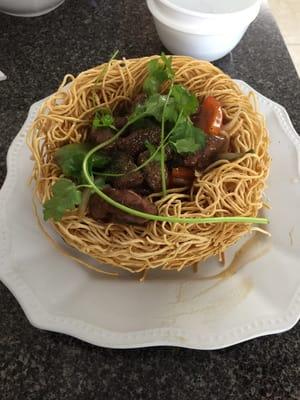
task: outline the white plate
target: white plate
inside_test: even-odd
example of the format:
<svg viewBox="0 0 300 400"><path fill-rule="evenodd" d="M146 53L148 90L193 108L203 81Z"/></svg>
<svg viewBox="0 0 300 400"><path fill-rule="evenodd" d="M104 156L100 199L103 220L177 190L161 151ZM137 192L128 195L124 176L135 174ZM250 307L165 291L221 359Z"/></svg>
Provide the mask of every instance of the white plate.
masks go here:
<svg viewBox="0 0 300 400"><path fill-rule="evenodd" d="M300 140L284 108L257 93L261 112L265 115L271 138L271 154L273 159L267 194L273 207L267 214L271 222L268 227L273 238L260 238L252 250L245 254L242 264L247 263L235 275L223 280L200 280L204 273L221 270L214 259L208 262L195 274L190 271L179 273L157 271L150 273L145 283L140 283L131 275L123 275L119 278L106 277L89 271L59 254L41 233L33 216L30 188L26 183L32 167L29 152L25 144L25 135L36 114L41 102L35 103L31 108L27 120L11 146L8 155L8 174L0 195L0 277L17 298L31 323L39 328L66 333L96 345L117 348L131 348L158 345L169 345L200 349L217 349L238 343L254 337L288 330L297 322L300 312L300 199L299 166ZM239 81L242 90L247 93L251 88L246 84ZM227 257L229 263L233 253L229 250Z"/></svg>

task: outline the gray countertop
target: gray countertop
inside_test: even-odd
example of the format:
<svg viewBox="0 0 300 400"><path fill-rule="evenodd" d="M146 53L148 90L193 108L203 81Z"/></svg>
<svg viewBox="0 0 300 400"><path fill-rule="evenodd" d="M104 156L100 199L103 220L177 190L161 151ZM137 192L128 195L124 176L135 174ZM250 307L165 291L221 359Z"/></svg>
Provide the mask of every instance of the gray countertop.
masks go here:
<svg viewBox="0 0 300 400"><path fill-rule="evenodd" d="M67 399L198 399L268 399L277 400L300 399L300 325L285 333L256 339L230 348L218 351L197 351L166 347L131 350L114 350L98 348L65 335L42 331L32 327L12 294L0 283L0 400ZM56 90L65 73L74 74L107 60L114 49L119 49L122 56L131 57L160 53L163 49L144 1L128 0L67 0L61 7L46 16L31 19L15 18L0 13L0 68L9 78L0 84L0 178L2 183L6 173L5 156L10 143L19 130L32 103ZM300 132L300 89L297 74L274 20L267 9L263 9L233 53L215 63L234 78L243 79L260 92L281 104L286 108L296 129Z"/></svg>

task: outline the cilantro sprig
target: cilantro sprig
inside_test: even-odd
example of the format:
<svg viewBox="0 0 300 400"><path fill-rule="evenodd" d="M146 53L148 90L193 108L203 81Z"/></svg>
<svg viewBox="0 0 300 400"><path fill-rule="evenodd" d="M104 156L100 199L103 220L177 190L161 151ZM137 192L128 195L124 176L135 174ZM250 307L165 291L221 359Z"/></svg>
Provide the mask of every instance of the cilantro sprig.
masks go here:
<svg viewBox="0 0 300 400"><path fill-rule="evenodd" d="M92 122L92 127L98 129L96 128L108 127L114 130L117 130L115 126L114 125L114 118L112 114L108 111L106 110L96 111L94 118Z"/></svg>
<svg viewBox="0 0 300 400"><path fill-rule="evenodd" d="M71 180L63 178L61 178L53 185L52 190L53 194L51 198L44 203L44 219L47 220L51 218L55 221L60 221L61 219L67 211L73 211L81 202L81 192Z"/></svg>
<svg viewBox="0 0 300 400"><path fill-rule="evenodd" d="M74 143L63 146L55 151L55 159L56 163L60 166L65 177L71 178L75 179L78 183L82 183L82 164L85 157L89 151L93 146L88 143ZM90 171L93 169L100 169L104 167L111 162L111 158L107 154L99 152L95 152L89 161Z"/></svg>
<svg viewBox="0 0 300 400"><path fill-rule="evenodd" d="M162 53L160 59L154 59L149 61L148 66L148 75L144 82L143 87L144 92L150 96L159 92L162 84L166 81L174 78L174 72L172 68L172 62L171 57L166 57L165 53Z"/></svg>
<svg viewBox="0 0 300 400"><path fill-rule="evenodd" d="M162 54L161 59L154 59L149 62L148 69L148 76L145 81L143 87L148 96L146 100L142 105L138 105L131 116L129 120L130 121L147 117L154 117L161 125L160 159L163 195L166 195L165 166L165 154L164 150L165 146L166 124L170 123L177 126L170 139L173 149L180 154L184 153L193 152L202 149L205 145L205 135L203 131L194 127L189 117L191 114L195 113L198 107L198 101L195 95L189 92L186 88L179 84L175 84L175 74L172 68L172 59ZM162 84L167 81L171 83L167 94L161 94L159 91Z"/></svg>
<svg viewBox="0 0 300 400"><path fill-rule="evenodd" d="M173 149L179 154L193 153L204 148L206 139L204 132L200 129L194 126L190 120L191 119L186 119L182 118L184 119L180 119L176 127L172 132L170 139L170 143Z"/></svg>

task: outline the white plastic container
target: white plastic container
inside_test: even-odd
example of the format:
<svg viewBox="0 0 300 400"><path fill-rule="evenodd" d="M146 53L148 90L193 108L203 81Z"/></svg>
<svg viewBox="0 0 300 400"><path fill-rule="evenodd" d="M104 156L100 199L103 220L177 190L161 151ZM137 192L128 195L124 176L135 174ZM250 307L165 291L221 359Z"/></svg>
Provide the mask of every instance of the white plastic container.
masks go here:
<svg viewBox="0 0 300 400"><path fill-rule="evenodd" d="M261 0L228 0L224 1L218 0L147 0L148 7L153 17L158 34L162 42L168 50L175 54L186 55L210 61L214 61L228 54L239 42L246 31L249 25L256 17L260 8Z"/></svg>
<svg viewBox="0 0 300 400"><path fill-rule="evenodd" d="M30 17L39 16L48 13L56 8L64 2L64 0L0 0L0 11L11 15L25 17Z"/></svg>

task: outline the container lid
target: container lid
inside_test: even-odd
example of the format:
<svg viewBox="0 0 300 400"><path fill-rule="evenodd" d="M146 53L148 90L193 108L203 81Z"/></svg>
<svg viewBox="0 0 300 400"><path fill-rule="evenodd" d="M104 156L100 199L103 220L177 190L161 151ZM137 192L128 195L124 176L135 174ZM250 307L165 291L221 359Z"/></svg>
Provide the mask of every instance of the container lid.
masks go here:
<svg viewBox="0 0 300 400"><path fill-rule="evenodd" d="M149 9L152 14L159 22L172 29L186 33L198 35L200 34L205 35L213 35L222 33L226 34L248 26L256 17L258 13L260 5L260 0L246 13L213 14L204 14L198 13L194 15L187 14L169 7L165 5L165 0L147 0L147 4Z"/></svg>

